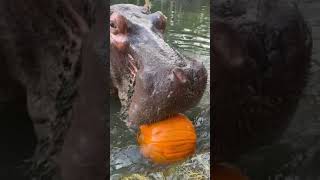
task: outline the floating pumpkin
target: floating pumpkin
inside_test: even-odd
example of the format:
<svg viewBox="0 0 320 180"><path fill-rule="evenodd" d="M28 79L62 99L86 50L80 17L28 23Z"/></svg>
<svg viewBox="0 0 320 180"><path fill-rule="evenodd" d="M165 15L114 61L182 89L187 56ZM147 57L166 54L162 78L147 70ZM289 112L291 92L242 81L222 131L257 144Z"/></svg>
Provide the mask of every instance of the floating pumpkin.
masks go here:
<svg viewBox="0 0 320 180"><path fill-rule="evenodd" d="M142 154L146 157L150 159L155 163L162 164L167 164L179 161L184 159L191 155L195 152L196 146L196 135L194 127L191 121L185 116L181 114L177 114L177 115L161 121L152 124L144 125L140 125L140 132L138 136L138 141L140 145L140 150Z"/></svg>

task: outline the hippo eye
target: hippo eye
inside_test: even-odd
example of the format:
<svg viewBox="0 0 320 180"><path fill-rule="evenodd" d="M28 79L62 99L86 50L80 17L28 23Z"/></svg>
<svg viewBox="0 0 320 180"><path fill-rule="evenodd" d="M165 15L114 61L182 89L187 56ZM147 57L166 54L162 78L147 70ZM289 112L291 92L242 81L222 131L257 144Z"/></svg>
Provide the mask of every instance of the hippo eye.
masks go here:
<svg viewBox="0 0 320 180"><path fill-rule="evenodd" d="M127 32L128 27L126 18L122 15L115 13L113 13L110 17L110 29L113 34L117 34L121 33L122 34L126 34Z"/></svg>
<svg viewBox="0 0 320 180"><path fill-rule="evenodd" d="M114 22L110 22L110 27L112 28L116 28L116 24Z"/></svg>

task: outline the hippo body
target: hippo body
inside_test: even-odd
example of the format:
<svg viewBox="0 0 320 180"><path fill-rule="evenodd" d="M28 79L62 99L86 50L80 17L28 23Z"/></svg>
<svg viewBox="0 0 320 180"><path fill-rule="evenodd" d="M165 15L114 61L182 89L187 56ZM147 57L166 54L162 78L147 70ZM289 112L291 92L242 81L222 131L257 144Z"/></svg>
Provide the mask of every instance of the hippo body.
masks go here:
<svg viewBox="0 0 320 180"><path fill-rule="evenodd" d="M163 35L166 25L166 17L160 12L151 13L146 7L142 7L129 4L118 4L110 6L110 69L112 85L123 106L128 108L128 119L127 124L132 129L136 129L139 125L153 122L161 120L171 115L183 112L197 104L203 95L207 82L207 73L203 64L196 61L181 54L167 44L163 39Z"/></svg>
<svg viewBox="0 0 320 180"><path fill-rule="evenodd" d="M272 142L282 134L290 122L307 81L311 55L312 42L310 30L300 13L295 4L288 1L270 1L266 0L256 1L244 1L240 0L230 1L218 0L213 2L213 39L213 89L214 108L213 131L214 143L212 148L215 162L233 162L239 158L241 154L248 152L261 145Z"/></svg>
<svg viewBox="0 0 320 180"><path fill-rule="evenodd" d="M106 43L101 37L106 37L104 27L106 8L103 1L96 1L52 0L48 1L25 0L0 1L0 110L0 123L10 122L16 126L11 126L8 130L6 125L1 125L1 132L10 131L10 136L19 136L18 126L30 121L37 139L37 145L32 158L25 162L20 161L10 172L8 178L1 170L0 179L22 179L22 177L16 178L11 176L19 173L18 168L25 167L29 170L24 172L29 178L40 180L61 179L76 180L103 179L107 176L105 155L107 141L105 137L106 125L106 106L105 108L108 70L105 66L106 56L100 53ZM14 158L15 154L11 152L2 153L5 147L1 146L1 159L4 166L9 165ZM23 143L18 141L14 142L10 139L8 145ZM19 149L17 148L12 151L19 154ZM20 118L15 118L17 114L21 114Z"/></svg>

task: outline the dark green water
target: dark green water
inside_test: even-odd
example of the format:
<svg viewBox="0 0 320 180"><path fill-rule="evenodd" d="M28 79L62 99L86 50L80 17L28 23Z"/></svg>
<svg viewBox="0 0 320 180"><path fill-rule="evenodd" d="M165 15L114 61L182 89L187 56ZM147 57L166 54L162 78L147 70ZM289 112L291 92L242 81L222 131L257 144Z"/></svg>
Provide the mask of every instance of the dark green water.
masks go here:
<svg viewBox="0 0 320 180"><path fill-rule="evenodd" d="M152 0L152 12L161 11L167 18L167 26L165 34L165 38L170 45L176 48L181 51L205 56L209 56L210 52L210 0ZM144 6L144 0L111 0L111 5L114 4L127 3Z"/></svg>
<svg viewBox="0 0 320 180"><path fill-rule="evenodd" d="M167 24L165 34L165 41L171 46L175 48L180 52L201 62L203 62L210 75L210 0L152 0L151 12L161 11L167 18ZM149 164L145 160L139 153L134 134L130 133L119 117L119 103L112 100L111 105L110 126L111 130L110 134L111 138L111 157L110 168L112 179L118 179L114 178L116 174L121 175L123 174L138 173L149 171L153 171L160 167L155 167ZM209 153L210 143L210 123L209 106L210 102L209 77L206 91L200 103L194 108L185 113L188 117L192 119L196 128L198 138L197 145L197 150L196 154L203 153ZM145 0L111 0L111 4L133 4L143 6Z"/></svg>

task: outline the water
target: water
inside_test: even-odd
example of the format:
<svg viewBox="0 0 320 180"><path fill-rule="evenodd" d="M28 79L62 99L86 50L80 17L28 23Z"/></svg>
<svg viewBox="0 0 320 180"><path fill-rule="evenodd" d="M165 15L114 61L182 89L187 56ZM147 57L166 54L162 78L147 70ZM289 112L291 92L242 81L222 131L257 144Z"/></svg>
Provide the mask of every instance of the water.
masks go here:
<svg viewBox="0 0 320 180"><path fill-rule="evenodd" d="M195 156L181 164L163 167L155 166L146 161L140 154L138 148L135 137L136 135L131 133L120 119L119 114L120 104L113 99L111 103L110 138L111 144L110 155L110 165L111 179L118 179L123 176L135 173L139 173L139 177L143 175L155 179L172 178L185 179L185 177L198 176L195 178L208 179L209 174L210 128L210 117L209 113L210 95L209 83L202 99L198 105L185 113L189 118L193 120L197 133L197 151ZM186 55L204 63L209 75L210 73L210 0L152 0L151 12L161 11L167 18L167 25L165 33L165 39L169 44L180 52ZM145 0L111 0L111 4L128 3L143 6ZM208 82L210 81L210 77L208 77Z"/></svg>
<svg viewBox="0 0 320 180"><path fill-rule="evenodd" d="M320 179L320 168L319 164L320 156L320 11L320 0L300 0L299 5L300 9L305 18L312 29L313 42L312 61L312 65L307 88L305 90L296 113L289 127L281 139L273 144L263 147L243 158L241 162L240 161L241 166L253 180L283 180L316 180Z"/></svg>

